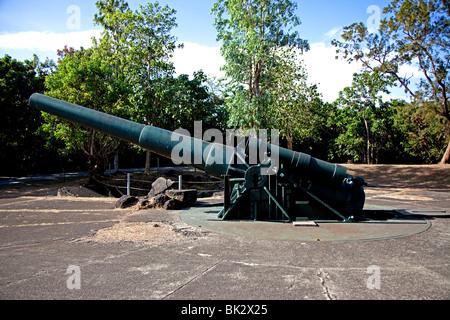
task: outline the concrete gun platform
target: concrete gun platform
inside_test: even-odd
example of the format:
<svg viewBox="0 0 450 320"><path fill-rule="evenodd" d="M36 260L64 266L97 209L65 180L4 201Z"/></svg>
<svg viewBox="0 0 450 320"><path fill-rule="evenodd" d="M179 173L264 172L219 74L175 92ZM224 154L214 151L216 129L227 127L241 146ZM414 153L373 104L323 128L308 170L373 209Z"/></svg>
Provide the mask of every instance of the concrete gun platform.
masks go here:
<svg viewBox="0 0 450 320"><path fill-rule="evenodd" d="M0 196L0 299L120 299L181 300L201 299L252 300L316 300L429 299L446 300L450 298L450 220L446 215L429 218L430 227L421 232L396 238L365 241L289 241L254 238L215 232L185 222L181 217L189 211L114 209L115 198L89 198L59 197L32 193L11 195L3 192ZM406 209L436 210L447 214L450 207L450 189L401 189L396 191L384 189L367 189L367 205ZM221 202L220 198L202 199L199 204ZM73 286L74 276L78 277L78 285Z"/></svg>

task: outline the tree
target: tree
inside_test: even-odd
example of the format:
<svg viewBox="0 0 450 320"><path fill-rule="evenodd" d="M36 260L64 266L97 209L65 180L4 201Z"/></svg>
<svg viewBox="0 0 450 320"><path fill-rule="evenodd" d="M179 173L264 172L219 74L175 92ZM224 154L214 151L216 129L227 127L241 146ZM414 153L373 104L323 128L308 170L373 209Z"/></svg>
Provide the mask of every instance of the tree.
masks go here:
<svg viewBox="0 0 450 320"><path fill-rule="evenodd" d="M45 85L47 89L46 94L50 96L87 107L92 109L122 117L127 117L127 110L124 106L128 104L129 91L126 85L119 79L113 76L114 72L111 65L103 59L102 51L95 45L89 49L71 50L66 51L59 63L57 71L46 77ZM116 139L92 129L85 129L79 125L67 122L47 113L43 113L43 118L45 122L42 126L42 130L48 133L51 138L64 141L66 153L73 150L81 150L88 160L89 182L92 182L95 174L102 174L106 168L108 162L116 153L120 142Z"/></svg>
<svg viewBox="0 0 450 320"><path fill-rule="evenodd" d="M176 46L176 38L171 35L171 30L176 27L175 16L176 11L167 6L161 7L158 2L141 5L138 10L133 11L129 8L128 3L122 0L106 0L95 3L99 11L95 16L94 22L100 25L104 28L100 42L110 60L116 67L116 77L124 77L129 86L134 90L130 100L132 104L132 118L136 121L150 125L161 126L165 120L165 107L170 97L166 88L174 72L174 65L169 61ZM151 152L147 150L145 172L150 174L150 166Z"/></svg>
<svg viewBox="0 0 450 320"><path fill-rule="evenodd" d="M223 106L223 100L218 97L212 92L206 84L209 80L202 70L194 73L191 80L187 74L182 74L172 80L169 92L172 99L165 109L167 122L165 128L171 130L182 128L186 129L193 133L194 125L194 121L202 121L202 125L203 131L212 128L225 130L227 116Z"/></svg>
<svg viewBox="0 0 450 320"><path fill-rule="evenodd" d="M300 144L306 139L313 137L318 139L320 138L314 135L319 115L318 115L316 107L321 105L320 95L315 85L309 86L307 83L307 73L299 57L298 51L289 47L279 49L279 60L275 68L273 85L269 89L272 97L271 102L271 117L273 121L272 125L279 130L280 136L286 139L288 149L292 150L294 138Z"/></svg>
<svg viewBox="0 0 450 320"><path fill-rule="evenodd" d="M361 115L361 111L351 106L342 107L335 103L335 108L330 110L327 127L327 131L331 132L329 142L329 161L343 162L347 161L356 162L363 162L367 163L367 157L370 157L370 163L404 163L417 162L420 158L411 154L405 147L408 138L399 122L401 120L398 111L405 108L405 101L392 100L387 102L382 102L377 106L368 106L365 110L365 118L367 122L367 129ZM367 151L367 130L370 134L370 144L369 155Z"/></svg>
<svg viewBox="0 0 450 320"><path fill-rule="evenodd" d="M364 23L355 23L344 28L342 36L343 42L335 40L332 42L341 56L349 61L360 61L366 70L391 76L402 86L409 95L423 107L426 112L431 112L445 119L450 126L450 116L449 93L450 78L448 70L450 63L450 12L448 2L440 0L392 0L383 11L387 16L381 20L380 28L377 33L369 33ZM401 67L412 65L418 68L423 76L416 87L411 80L412 76L401 74ZM443 155L441 163L449 162L450 153L450 137L447 137L447 150Z"/></svg>
<svg viewBox="0 0 450 320"><path fill-rule="evenodd" d="M355 73L353 76L352 86L344 88L339 94L339 97L336 102L341 108L348 108L350 113L355 113L356 117L350 121L357 123L349 125L349 131L351 128L358 127L359 122L363 124L365 134L364 135L365 146L366 151L364 157L368 165L369 164L373 163L375 145L373 142L377 137L373 137L381 132L371 130L373 124L369 122L376 120L372 118L377 114L377 108L379 108L382 103L382 98L380 93L389 93L386 88L392 84L392 80L380 74L375 73L364 72L360 74ZM363 136L359 136L355 139L358 140Z"/></svg>
<svg viewBox="0 0 450 320"><path fill-rule="evenodd" d="M47 158L55 156L54 150L48 151L44 149L45 141L36 133L41 123L41 116L39 110L28 105L28 99L33 92L44 92L44 79L46 74L50 73L54 66L53 62L48 60L43 63L39 61L38 57L35 55L33 60L27 60L20 62L6 54L0 61L0 108L2 115L0 118L0 161L2 164L0 172L7 175L16 174L27 174L41 167L44 163L49 162Z"/></svg>
<svg viewBox="0 0 450 320"><path fill-rule="evenodd" d="M442 147L445 143L446 138L450 135L450 127L446 124L446 120L433 112L428 111L416 101L411 103L404 103L397 106L393 116L396 128L401 134L403 138L398 145L402 147L402 151L406 159L409 158L414 162L425 163L435 163L442 158Z"/></svg>
<svg viewBox="0 0 450 320"><path fill-rule="evenodd" d="M271 97L268 91L275 79L275 70L279 58L277 54L281 47L293 47L303 50L309 49L307 41L301 39L297 31L293 31L293 28L299 25L300 21L294 12L297 7L295 3L289 0L274 1L270 0L218 0L212 8L212 12L216 17L214 23L218 33L217 39L223 41L221 51L226 63L224 67L227 76L230 80L229 86L230 92L227 102L230 112L230 124L235 127L252 128L267 127L271 119L267 110Z"/></svg>

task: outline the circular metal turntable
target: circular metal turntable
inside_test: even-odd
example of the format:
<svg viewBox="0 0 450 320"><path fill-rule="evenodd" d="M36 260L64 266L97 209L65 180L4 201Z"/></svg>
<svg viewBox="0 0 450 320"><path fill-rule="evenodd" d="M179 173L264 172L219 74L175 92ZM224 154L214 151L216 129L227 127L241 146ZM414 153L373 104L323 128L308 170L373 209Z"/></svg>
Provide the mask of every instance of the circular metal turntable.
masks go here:
<svg viewBox="0 0 450 320"><path fill-rule="evenodd" d="M423 216L412 219L400 219L374 220L363 222L344 223L340 222L318 222L308 221L309 223L291 223L261 221L239 220L222 220L217 218L217 215L222 208L221 206L214 206L210 207L193 207L183 212L181 216L183 221L193 226L213 232L258 239L273 240L298 241L304 242L315 241L365 241L398 238L417 234L428 230L431 226L431 221Z"/></svg>

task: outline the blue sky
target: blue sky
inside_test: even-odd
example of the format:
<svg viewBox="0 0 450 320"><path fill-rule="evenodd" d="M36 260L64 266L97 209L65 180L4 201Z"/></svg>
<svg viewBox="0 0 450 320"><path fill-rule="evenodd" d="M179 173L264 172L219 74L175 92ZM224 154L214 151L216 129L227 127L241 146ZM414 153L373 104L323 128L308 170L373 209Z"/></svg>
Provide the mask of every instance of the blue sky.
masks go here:
<svg viewBox="0 0 450 320"><path fill-rule="evenodd" d="M93 17L97 10L94 0L58 0L42 0L38 1L24 0L0 0L0 56L7 54L19 60L31 59L35 52L42 61L47 57L56 60L56 50L62 48L65 44L77 48L90 46L90 36L99 36L99 27L93 25ZM332 101L337 97L339 90L351 84L352 73L359 71L359 66L334 59L335 48L330 45L332 39L337 38L342 27L355 22L367 22L374 12L367 9L374 5L381 9L388 4L388 0L344 0L340 1L322 0L297 1L298 7L297 14L302 23L298 28L299 34L311 44L311 50L303 56L309 76L310 82L319 84L319 88L325 100ZM211 76L221 76L220 66L223 62L219 51L220 43L216 42L216 31L213 25L214 17L209 14L215 0L159 0L160 5L168 5L178 11L176 15L178 26L173 32L180 42L185 43L185 48L175 52L174 61L177 73L191 73L201 68ZM132 9L138 9L139 5L148 2L139 0L127 0ZM401 96L403 91L398 90L392 95ZM74 9L79 10L79 15Z"/></svg>

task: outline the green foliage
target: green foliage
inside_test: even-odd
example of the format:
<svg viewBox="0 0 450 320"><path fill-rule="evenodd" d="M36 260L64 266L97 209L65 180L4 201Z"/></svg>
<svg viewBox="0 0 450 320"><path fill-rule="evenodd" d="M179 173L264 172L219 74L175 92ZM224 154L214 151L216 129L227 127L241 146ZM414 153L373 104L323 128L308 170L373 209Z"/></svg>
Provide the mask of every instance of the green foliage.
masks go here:
<svg viewBox="0 0 450 320"><path fill-rule="evenodd" d="M378 149L384 147L379 142L382 132L382 122L385 117L382 102L381 93L388 93L387 87L392 84L392 79L377 73L364 72L360 74L354 74L351 87L346 87L340 92L339 97L335 102L339 108L343 109L340 115L340 119L347 121L348 124L344 131L340 133L335 142L340 146L346 147L337 149L339 155L345 155L353 157L353 161L360 162L373 163L378 154Z"/></svg>
<svg viewBox="0 0 450 320"><path fill-rule="evenodd" d="M31 61L20 62L6 55L0 61L0 104L2 112L7 116L1 117L0 122L2 147L8 147L12 144L17 145L19 140L26 140L23 135L27 132L35 132L34 120L39 117L39 112L29 107L26 102L29 97L34 91L43 91L43 77L36 74L35 67L35 63Z"/></svg>
<svg viewBox="0 0 450 320"><path fill-rule="evenodd" d="M398 143L409 157L411 162L422 163L436 163L442 158L442 147L446 142L450 135L450 129L445 120L433 112L428 111L422 106L415 103L405 104L396 107L394 116L395 126L402 134L404 139Z"/></svg>
<svg viewBox="0 0 450 320"><path fill-rule="evenodd" d="M127 84L132 90L131 96L132 110L131 117L136 121L159 126L164 125L165 106L170 96L166 90L174 71L173 65L169 60L176 46L176 38L171 35L171 30L176 27L175 16L176 11L167 6L161 7L158 2L141 5L138 10L132 11L124 0L105 0L95 3L99 11L93 20L104 28L100 42L100 46L116 70L115 77L123 77Z"/></svg>
<svg viewBox="0 0 450 320"><path fill-rule="evenodd" d="M344 28L342 36L343 41L335 40L331 43L338 48L339 55L350 62L359 61L363 63L365 69L375 73L388 75L404 88L407 93L424 108L423 112L431 112L440 117L427 116L440 122L439 117L446 119L447 125L441 127L443 131L440 135L444 134L450 124L450 104L448 95L450 83L450 76L448 71L450 55L450 14L447 1L437 0L393 0L384 8L385 18L381 20L380 28L377 33L369 33L364 23L355 23ZM420 70L422 76L417 86L411 80L412 76L401 74L401 68L411 65ZM449 141L443 141L441 154L444 154L443 150ZM442 162L449 161L443 158Z"/></svg>
<svg viewBox="0 0 450 320"><path fill-rule="evenodd" d="M293 139L297 140L297 143L303 144L306 140L313 139L317 141L321 139L316 129L320 127L322 102L316 86L307 84L307 73L299 57L298 51L291 48L284 48L278 51L279 61L276 66L276 70L272 87L267 91L271 93L270 111L271 125L279 130L280 136L287 139L287 148L293 149Z"/></svg>
<svg viewBox="0 0 450 320"><path fill-rule="evenodd" d="M407 103L403 101L395 100L383 102L380 93L387 92L386 88L392 83L392 78L387 78L377 73L365 72L361 74L354 74L353 86L344 88L340 93L340 97L335 101L335 109L330 117L329 126L335 129L336 135L330 142L330 156L333 161L346 161L370 163L435 163L442 155L442 147L450 133L445 120L417 103Z"/></svg>
<svg viewBox="0 0 450 320"><path fill-rule="evenodd" d="M340 162L351 161L365 163L433 163L438 161L450 139L450 123L448 99L449 73L449 10L441 0L393 0L384 10L385 15L378 32L370 34L362 23L355 23L343 29L342 41L333 41L341 58L364 63L362 73L355 74L352 85L343 89L335 103L324 103L315 85L307 84L307 74L300 59L302 51L310 48L294 29L301 22L295 14L296 4L289 0L217 0L212 9L218 40L222 41L221 51L226 63L224 67L228 81L220 95L215 89L216 85L201 71L176 77L174 66L170 61L178 40L170 32L177 27L174 10L157 2L144 5L133 11L125 0L103 0L96 3L98 11L93 21L103 28L102 38L94 40L92 48L76 50L66 47L57 53L61 56L57 68L49 61L40 64L36 56L33 61L19 62L7 56L0 60L0 107L5 115L0 121L0 161L25 172L45 158L49 152L52 156L65 155L81 150L89 161L91 173L103 171L110 157L127 145L102 134L39 112L29 107L27 101L32 92L43 92L54 97L138 122L173 130L182 127L192 132L194 121L203 120L203 130L210 128L277 129L289 147L328 161ZM382 95L394 83L403 87L413 98L412 104L397 100L383 101ZM423 74L416 87L411 79L400 73L402 67L415 65ZM44 141L37 131L47 138L48 151L42 152Z"/></svg>
<svg viewBox="0 0 450 320"><path fill-rule="evenodd" d="M190 127L195 120L206 120L215 125L224 116L219 107L221 101L214 99L203 84L208 78L201 72L195 73L193 81L186 75L182 75L177 78L173 78L174 68L169 60L176 46L176 38L170 34L172 28L176 27L175 18L175 11L167 6L161 7L157 2L148 4L133 11L124 0L106 0L95 3L98 9L94 21L104 28L101 39L95 39L92 47L86 50L65 49L59 52L61 57L57 71L46 79L46 83L49 95L67 101L110 114L135 121L169 129L175 129L179 126ZM118 141L93 130L86 130L79 126L59 119L50 115L45 115L45 123L41 129L55 139L64 141L66 151L81 150L89 161L89 172L94 173L104 170L108 161L118 150L119 145ZM150 164L148 156L146 167ZM212 118L215 113L218 117Z"/></svg>
<svg viewBox="0 0 450 320"><path fill-rule="evenodd" d="M165 112L172 123L167 123L167 129L174 130L178 128L183 128L193 132L194 121L203 121L202 125L204 130L211 128L216 128L224 130L227 118L227 114L224 108L223 101L214 94L210 90L206 84L208 80L207 76L202 71L194 72L193 79L189 79L188 75L183 74L174 79L169 91L172 99L165 109Z"/></svg>
<svg viewBox="0 0 450 320"><path fill-rule="evenodd" d="M111 65L104 59L98 47L94 46L88 49L73 50L65 55L59 62L57 71L46 77L46 94L53 97L96 110L123 117L127 117L127 111L126 107L128 100L129 91L126 85L120 78L114 77L114 71ZM64 152L71 152L75 150L81 150L88 160L90 174L102 173L106 166L108 161L117 151L119 141L108 136L90 129L86 129L78 125L62 120L55 116L43 112L43 121L42 130L47 136L64 142ZM50 138L49 143L55 141Z"/></svg>
<svg viewBox="0 0 450 320"><path fill-rule="evenodd" d="M283 47L299 48L306 51L309 47L307 41L300 38L298 32L291 30L301 22L295 14L296 4L288 0L277 1L269 0L219 0L213 6L212 13L216 16L214 24L218 32L217 39L222 41L221 53L226 63L224 67L226 77L230 79L228 95L226 101L230 115L230 125L234 127L251 128L270 127L270 104L273 98L267 90L272 86L276 76L276 66L279 61L279 49Z"/></svg>
<svg viewBox="0 0 450 320"><path fill-rule="evenodd" d="M365 110L365 119L367 122L367 127L360 111L349 106L343 108L337 107L331 115L330 120L332 126L336 131L336 136L330 140L330 160L334 161L343 162L349 161L357 163L367 163L369 158L371 163L409 163L415 160L403 147L406 137L397 123L398 117L397 110L402 108L406 102L398 101L391 101L389 102L383 102L378 106L374 106L370 107ZM368 150L367 131L370 135L370 143Z"/></svg>
<svg viewBox="0 0 450 320"><path fill-rule="evenodd" d="M44 77L53 67L52 62L47 60L42 64L35 55L32 61L28 60L21 62L6 55L0 59L0 108L2 115L0 119L0 161L2 165L0 169L2 173L6 175L23 174L33 171L45 162L45 157L49 157L51 153L44 150L44 142L36 133L41 121L40 113L36 108L31 108L28 104L28 100L31 94L35 92L43 92L44 88Z"/></svg>

